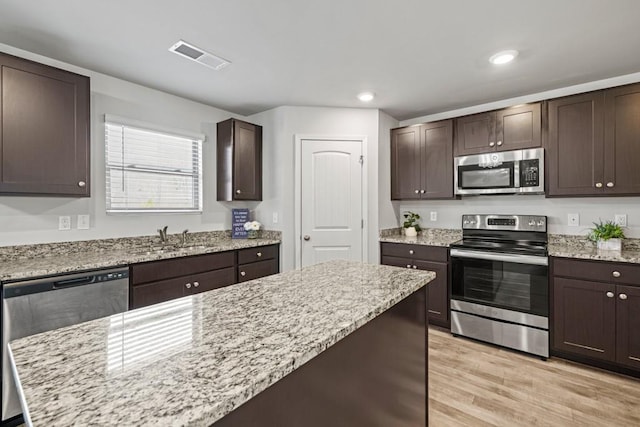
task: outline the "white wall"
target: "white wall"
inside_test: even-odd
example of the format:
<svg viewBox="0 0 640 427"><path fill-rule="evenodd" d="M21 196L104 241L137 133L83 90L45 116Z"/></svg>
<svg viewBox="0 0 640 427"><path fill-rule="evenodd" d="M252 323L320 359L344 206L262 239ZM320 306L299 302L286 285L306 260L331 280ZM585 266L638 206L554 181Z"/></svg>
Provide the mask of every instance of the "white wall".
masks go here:
<svg viewBox="0 0 640 427"><path fill-rule="evenodd" d="M543 196L478 196L449 201L433 201L403 202L399 206L401 213L407 210L416 211L422 215L421 226L426 227L453 228L461 228L461 215L468 213L503 213L548 215L549 219L549 229L550 233L575 234L585 234L594 221L613 219L615 214L628 214L628 228L625 230L627 237L640 237L640 197L584 198L558 198L548 199ZM451 111L419 117L401 122L401 126L434 121L502 108L523 103L532 102L631 83L640 82L640 73L627 75L549 91ZM570 228L567 224L568 213L580 213L580 226ZM430 222L428 213L432 211L438 212L438 221ZM384 143L388 143L388 136Z"/></svg>
<svg viewBox="0 0 640 427"><path fill-rule="evenodd" d="M0 44L0 51L79 73L91 77L91 198L0 196L0 246L35 243L80 240L154 234L157 228L168 224L170 234L184 230L200 231L230 228L230 215L229 206L216 202L215 123L233 116L228 112L182 98L40 56ZM148 214L106 215L105 210L104 122L104 113L117 115L185 130L205 133L208 137L203 146L204 214ZM91 228L87 230L76 230L76 218L77 214L91 214ZM57 231L59 215L72 215L72 231Z"/></svg>
<svg viewBox="0 0 640 427"><path fill-rule="evenodd" d="M251 116L248 120L260 124L269 125L270 129L263 136L264 169L263 174L270 187L265 193L263 203L255 209L257 218L269 228L282 231L282 266L284 271L294 268L295 262L295 204L295 135L334 136L363 136L367 138L365 165L368 183L368 223L366 228L368 237L368 259L372 262L377 262L378 240L378 110L372 109L329 108L315 107L295 107L285 106ZM272 221L273 212L278 212L279 221L276 225Z"/></svg>

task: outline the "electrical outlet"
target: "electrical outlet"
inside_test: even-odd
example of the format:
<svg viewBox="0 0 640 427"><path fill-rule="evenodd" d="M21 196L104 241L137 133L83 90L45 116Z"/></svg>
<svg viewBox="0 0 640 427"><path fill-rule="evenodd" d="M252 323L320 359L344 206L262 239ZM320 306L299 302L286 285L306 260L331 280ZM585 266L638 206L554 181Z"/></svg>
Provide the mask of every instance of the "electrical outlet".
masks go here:
<svg viewBox="0 0 640 427"><path fill-rule="evenodd" d="M430 214L430 221L437 221L437 212L435 211L431 211Z"/></svg>
<svg viewBox="0 0 640 427"><path fill-rule="evenodd" d="M576 214L568 214L568 225L571 226L579 226L580 224L579 214L575 213Z"/></svg>
<svg viewBox="0 0 640 427"><path fill-rule="evenodd" d="M277 224L279 219L278 216L278 212L273 212L272 221L273 224Z"/></svg>
<svg viewBox="0 0 640 427"><path fill-rule="evenodd" d="M90 228L90 215L86 214L88 215L78 215L77 218L77 229L82 230L86 230Z"/></svg>
<svg viewBox="0 0 640 427"><path fill-rule="evenodd" d="M614 218L614 222L620 226L622 227L626 227L627 225L627 215L625 214L615 214Z"/></svg>
<svg viewBox="0 0 640 427"><path fill-rule="evenodd" d="M59 216L59 224L58 229L61 230L70 230L71 228L71 217L69 216Z"/></svg>

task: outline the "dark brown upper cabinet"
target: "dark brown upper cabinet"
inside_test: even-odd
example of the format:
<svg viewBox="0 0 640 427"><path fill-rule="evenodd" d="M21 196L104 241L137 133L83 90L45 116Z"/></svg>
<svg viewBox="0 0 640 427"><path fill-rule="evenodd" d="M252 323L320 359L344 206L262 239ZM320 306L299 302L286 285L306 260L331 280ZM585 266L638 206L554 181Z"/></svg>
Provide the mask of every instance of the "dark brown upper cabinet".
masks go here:
<svg viewBox="0 0 640 427"><path fill-rule="evenodd" d="M453 120L447 120L391 130L391 200L428 199L450 199L454 197L453 190Z"/></svg>
<svg viewBox="0 0 640 427"><path fill-rule="evenodd" d="M540 147L542 143L541 136L541 103L533 103L506 108L499 110L456 118L455 156L478 154L495 151L504 151Z"/></svg>
<svg viewBox="0 0 640 427"><path fill-rule="evenodd" d="M232 201L236 200L257 201L262 200L262 126L257 125L234 119L229 119L217 124L217 201Z"/></svg>
<svg viewBox="0 0 640 427"><path fill-rule="evenodd" d="M0 194L9 195L84 196L90 196L90 161L89 154L90 136L90 81L87 77L10 55L0 53Z"/></svg>
<svg viewBox="0 0 640 427"><path fill-rule="evenodd" d="M619 196L640 194L640 144L640 83L606 90L591 92L547 101L548 119L548 126L545 138L545 145L547 149L547 196Z"/></svg>

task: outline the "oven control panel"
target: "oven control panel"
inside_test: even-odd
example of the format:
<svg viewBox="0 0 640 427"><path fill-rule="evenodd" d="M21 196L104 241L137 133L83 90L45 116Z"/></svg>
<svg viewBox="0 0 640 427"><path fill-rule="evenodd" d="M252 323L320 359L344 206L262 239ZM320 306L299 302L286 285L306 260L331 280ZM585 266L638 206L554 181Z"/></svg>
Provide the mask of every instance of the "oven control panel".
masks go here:
<svg viewBox="0 0 640 427"><path fill-rule="evenodd" d="M475 215L467 214L462 216L462 229L490 230L525 231L547 232L547 217L535 215L485 215L487 214Z"/></svg>

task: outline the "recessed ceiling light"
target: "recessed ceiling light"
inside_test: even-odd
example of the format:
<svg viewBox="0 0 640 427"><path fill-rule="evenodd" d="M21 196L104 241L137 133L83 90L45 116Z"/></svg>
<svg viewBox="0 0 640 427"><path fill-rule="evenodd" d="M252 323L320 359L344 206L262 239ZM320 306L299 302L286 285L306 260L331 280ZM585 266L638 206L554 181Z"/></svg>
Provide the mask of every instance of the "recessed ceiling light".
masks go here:
<svg viewBox="0 0 640 427"><path fill-rule="evenodd" d="M365 102L369 102L373 100L374 98L374 94L370 92L363 92L357 95L357 96L360 101Z"/></svg>
<svg viewBox="0 0 640 427"><path fill-rule="evenodd" d="M493 64L498 65L502 65L508 63L512 61L517 57L519 52L516 50L506 50L497 53L491 56L488 60Z"/></svg>
<svg viewBox="0 0 640 427"><path fill-rule="evenodd" d="M180 40L168 49L170 51L191 60L199 63L215 70L219 70L229 65L230 61L205 51L204 50L182 40Z"/></svg>

